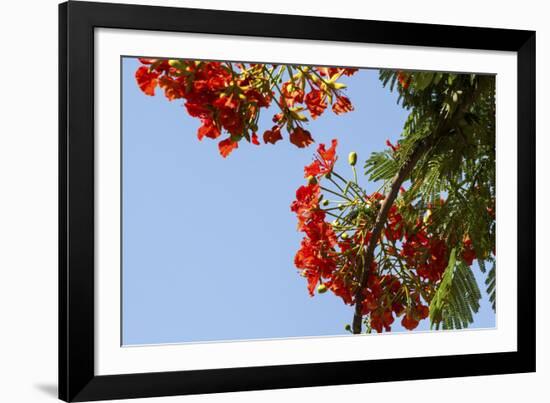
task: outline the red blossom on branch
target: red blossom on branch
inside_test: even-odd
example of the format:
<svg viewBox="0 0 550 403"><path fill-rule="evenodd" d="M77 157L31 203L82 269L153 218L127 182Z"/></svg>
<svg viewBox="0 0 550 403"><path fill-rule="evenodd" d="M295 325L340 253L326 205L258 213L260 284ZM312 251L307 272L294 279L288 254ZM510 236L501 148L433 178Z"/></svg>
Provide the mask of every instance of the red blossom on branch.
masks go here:
<svg viewBox="0 0 550 403"><path fill-rule="evenodd" d="M333 104L332 108L335 114L339 115L345 113L355 110L350 100L346 97L342 95L338 97L336 102Z"/></svg>
<svg viewBox="0 0 550 403"><path fill-rule="evenodd" d="M290 135L290 142L300 148L303 148L308 146L313 143L313 139L311 136L310 132L300 127L297 127Z"/></svg>
<svg viewBox="0 0 550 403"><path fill-rule="evenodd" d="M409 88L411 81L411 76L405 72L399 71L397 75L397 78L399 83L404 90L406 90Z"/></svg>
<svg viewBox="0 0 550 403"><path fill-rule="evenodd" d="M323 113L327 107L326 99L326 95L321 91L316 89L312 89L305 97L305 103L310 113L312 118L315 119L323 114Z"/></svg>
<svg viewBox="0 0 550 403"><path fill-rule="evenodd" d="M264 132L263 137L264 143L266 143L275 144L277 141L282 140L282 136L280 132L280 127L278 126L273 126L273 128Z"/></svg>
<svg viewBox="0 0 550 403"><path fill-rule="evenodd" d="M273 103L279 110L272 119L278 125L263 133L264 143L274 144L283 138L281 129L285 127L288 132L290 142L300 148L306 147L315 142L310 132L303 127L308 118L303 112L309 112L309 116L314 119L321 115L333 100L332 109L336 115L354 110L350 100L340 92L346 86L336 81L341 77L354 74L358 69L253 64L176 59L139 58L141 65L136 71L135 75L138 86L146 95L153 96L157 87L161 89L168 100L183 99L186 110L189 115L202 120L196 136L201 140L206 137L216 140L224 131L231 135L231 141L225 140L219 143L220 155L226 157L237 148L237 144L243 139L255 145L260 145L256 133L258 129L257 124L261 110L269 108ZM283 72L287 76L287 80L279 86Z"/></svg>
<svg viewBox="0 0 550 403"><path fill-rule="evenodd" d="M149 71L148 67L142 66L136 72L135 76L139 87L145 94L150 96L154 96L156 87L158 83L158 79L159 73L154 71Z"/></svg>
<svg viewBox="0 0 550 403"><path fill-rule="evenodd" d="M318 176L326 174L331 172L337 159L336 152L336 148L338 143L337 139L333 139L330 148L327 150L324 144L320 144L317 149L317 155L312 163L304 168L304 177L314 176Z"/></svg>
<svg viewBox="0 0 550 403"><path fill-rule="evenodd" d="M378 332L390 331L397 317L402 317L401 325L408 330L414 330L421 321L429 316L428 306L431 294L437 287L449 262L450 251L445 240L439 234L431 232L431 209L444 207L445 201L441 201L438 206L424 205L415 206L401 202L392 205L389 209L378 248L381 261L373 260L369 268L366 284L360 287L359 279L364 271L362 255L371 238L374 219L385 196L377 191L366 195L355 183L345 182L335 191L331 191L328 195L335 195L351 189L350 193L340 194L340 198L348 201L347 205L340 204L336 207L330 207L331 202L324 199L326 188L322 187L320 182L331 173L345 181L341 176L333 172L337 157L336 149L338 142L334 138L330 148L320 143L313 162L304 168L304 175L308 180L308 184L299 187L290 208L298 218L298 230L305 234L295 257L295 265L307 280L307 288L310 295L314 295L317 286L319 294L329 290L349 305L361 304L359 309L368 322L368 328ZM475 258L470 238L464 238L462 260L470 266ZM326 218L336 210L338 219L329 224ZM410 216L417 216L416 220L404 219L404 210ZM405 267L408 273L404 278L400 274ZM355 165L355 158L349 161L351 166ZM390 267L397 267L396 272Z"/></svg>
<svg viewBox="0 0 550 403"><path fill-rule="evenodd" d="M238 143L233 141L231 138L229 138L219 142L219 150L222 157L226 158L234 149L238 148Z"/></svg>

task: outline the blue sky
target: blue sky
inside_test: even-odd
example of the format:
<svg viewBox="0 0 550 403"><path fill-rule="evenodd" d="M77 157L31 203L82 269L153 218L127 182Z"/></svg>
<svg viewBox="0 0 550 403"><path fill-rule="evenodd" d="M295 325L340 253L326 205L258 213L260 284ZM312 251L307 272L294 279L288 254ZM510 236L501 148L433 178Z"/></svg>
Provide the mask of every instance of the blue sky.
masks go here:
<svg viewBox="0 0 550 403"><path fill-rule="evenodd" d="M139 62L132 58L124 58L122 63L123 119L123 345L289 337L298 337L346 334L344 326L352 321L353 309L330 293L309 297L304 280L292 263L302 235L296 231L296 219L289 207L298 186L303 184L303 166L311 161L316 145L300 150L285 140L273 145L256 146L243 142L226 160L219 156L216 142L206 138L200 143L195 135L200 121L188 116L181 100L169 102L159 91L155 97L144 96L135 83L134 74ZM347 92L356 110L337 117L330 110L307 127L317 142L329 143L332 138L339 139L337 171L351 176L346 160L350 150L358 153L360 167L370 153L385 148L385 140L397 141L407 114L396 102L396 95L383 88L375 70L362 70L346 80L349 85ZM472 327L494 327L495 317L484 291L480 310ZM271 113L264 114L260 121L260 129L271 128ZM359 182L370 192L378 187L361 176ZM403 331L398 319L394 323L392 331ZM417 328L424 331L430 327L427 320ZM475 270L478 280L484 279L476 265Z"/></svg>

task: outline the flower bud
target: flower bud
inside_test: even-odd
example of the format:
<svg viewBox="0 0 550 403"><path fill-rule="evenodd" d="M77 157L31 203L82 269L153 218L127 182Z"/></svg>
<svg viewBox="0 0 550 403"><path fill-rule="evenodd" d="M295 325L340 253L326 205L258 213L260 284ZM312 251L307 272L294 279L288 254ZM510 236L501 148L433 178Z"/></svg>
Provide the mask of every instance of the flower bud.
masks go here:
<svg viewBox="0 0 550 403"><path fill-rule="evenodd" d="M357 161L357 153L355 152L350 152L348 156L348 161L351 166L355 166Z"/></svg>
<svg viewBox="0 0 550 403"><path fill-rule="evenodd" d="M325 284L321 284L317 287L317 291L320 295L321 294L325 293L328 289L326 285Z"/></svg>
<svg viewBox="0 0 550 403"><path fill-rule="evenodd" d="M311 175L307 177L307 181L309 185L312 185L317 184L317 180L315 176Z"/></svg>
<svg viewBox="0 0 550 403"><path fill-rule="evenodd" d="M350 325L348 324L345 325L345 330L349 332L353 331L352 330Z"/></svg>
<svg viewBox="0 0 550 403"><path fill-rule="evenodd" d="M333 88L337 90L339 90L347 88L347 86L345 84L336 82L334 82L329 85Z"/></svg>
<svg viewBox="0 0 550 403"><path fill-rule="evenodd" d="M324 206L325 207L329 205L329 201L328 199L324 199L321 203L323 207Z"/></svg>
<svg viewBox="0 0 550 403"><path fill-rule="evenodd" d="M427 210L423 218L423 222L426 224L429 221L432 214L432 210L431 209L427 209Z"/></svg>
<svg viewBox="0 0 550 403"><path fill-rule="evenodd" d="M341 237L344 241L345 240L349 238L349 236L347 232L343 232L345 233L342 233Z"/></svg>

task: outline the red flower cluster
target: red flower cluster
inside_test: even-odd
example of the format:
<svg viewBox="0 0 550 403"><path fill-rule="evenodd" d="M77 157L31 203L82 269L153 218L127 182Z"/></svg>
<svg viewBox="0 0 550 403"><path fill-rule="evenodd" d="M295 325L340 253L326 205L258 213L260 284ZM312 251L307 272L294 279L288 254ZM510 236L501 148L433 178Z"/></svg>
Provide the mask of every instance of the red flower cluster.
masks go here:
<svg viewBox="0 0 550 403"><path fill-rule="evenodd" d="M407 233L403 242L401 254L409 267L416 269L417 273L420 277L434 282L439 281L447 265L449 252L445 242L435 236L430 236L425 229L419 229L417 232Z"/></svg>
<svg viewBox="0 0 550 403"><path fill-rule="evenodd" d="M269 107L273 95L267 92L262 93L252 86L249 77L235 77L231 69L219 62L206 62L187 60L139 59L143 65L136 72L136 79L140 88L148 95L153 95L157 85L165 92L165 96L170 100L184 98L185 106L190 116L199 118L202 124L197 134L200 141L205 137L216 139L221 135L221 130L224 129L231 135L226 139L219 143L220 154L225 157L238 147L238 142L244 137L249 141L255 144L259 144L254 128L254 124L260 109Z"/></svg>
<svg viewBox="0 0 550 403"><path fill-rule="evenodd" d="M308 282L308 291L313 297L316 285L322 284L336 295L342 298L346 304L351 304L353 300L353 290L348 279L342 274L349 263L345 255L351 245L349 240L339 240L330 223L326 222L326 212L320 208L321 189L319 183L310 183L299 188L296 193L296 199L291 205L291 211L297 215L298 221L298 230L305 234L300 247L295 256L295 266L301 270ZM330 172L336 160L336 152L337 140L334 139L330 148L327 150L324 144L320 144L317 149L318 155L315 161L305 169L306 176L317 176Z"/></svg>
<svg viewBox="0 0 550 403"><path fill-rule="evenodd" d="M375 216L385 196L377 192L358 198L359 193L355 193L355 200L350 201L350 206L362 205L362 216L358 215L357 207L348 207L355 212L351 221L343 212L337 217L345 223L326 223L326 216L335 210L342 211L340 207L323 210L324 203L319 182L326 175L332 173L337 159L337 140L332 140L331 147L327 148L323 143L319 145L313 162L304 168L304 177L311 178L308 185L301 186L296 193L296 199L290 208L298 217L298 229L305 234L295 258L295 265L307 279L309 294L314 295L315 287L320 286L319 292L330 290L350 305L361 303L362 315L368 315L370 328L378 332L389 331L396 318L401 317L401 325L408 330L416 329L420 321L429 316L430 292L434 290L441 279L449 260L450 251L444 239L430 231L432 205L427 205L427 213L422 217L426 206L415 207L398 203L390 207L377 250L381 260L372 262L366 282L361 290L362 301L355 300L362 275L362 256L371 237L371 231ZM470 266L476 257L470 238L464 238L461 257ZM403 211L407 210L409 218L411 209L419 208L414 222L405 221ZM403 269L407 271L407 276L399 277ZM441 206L446 202L441 199Z"/></svg>
<svg viewBox="0 0 550 403"><path fill-rule="evenodd" d="M301 70L299 74L292 77L281 85L281 92L279 102L285 109L280 113L274 114L273 121L278 125L263 135L269 138L276 128L278 130L285 125L293 128L290 134L290 141L300 148L308 146L313 140L309 132L301 127L301 122L307 121L307 117L300 113L307 110L312 119L315 119L323 114L332 100L337 99L332 105L333 112L338 115L354 110L349 98L341 94L335 81L342 75L352 76L358 69L329 68L315 67ZM306 82L310 86L307 92ZM327 76L329 82L322 78Z"/></svg>
<svg viewBox="0 0 550 403"><path fill-rule="evenodd" d="M325 212L319 208L320 186L317 184L308 184L299 188L296 193L296 199L291 206L291 210L298 216L298 229L305 233L301 246L295 257L295 265L300 269L308 281L308 288L310 295L313 295L316 286L323 279L330 279L337 265L337 256L335 248L338 243L336 236L330 224L325 221Z"/></svg>
<svg viewBox="0 0 550 403"><path fill-rule="evenodd" d="M369 275L366 288L362 290L363 297L362 306L362 315L370 314L370 321L371 327L379 333L383 330L390 331L394 319L392 311L395 311L398 316L403 310L403 306L401 303L392 301L391 295L397 294L401 288L401 283L395 276L389 275L379 276L376 272L376 263L371 268L371 274Z"/></svg>
<svg viewBox="0 0 550 403"><path fill-rule="evenodd" d="M311 89L304 97L304 101L313 120L323 114L328 105L327 100L331 99L331 95L335 95L336 101L332 106L333 112L338 115L352 111L354 108L349 99L340 93L337 88L333 83L343 75L350 76L356 73L358 69L346 68L340 68L318 67L313 69L318 76L328 78L328 86L326 81L313 77L309 82ZM303 90L301 94L303 95Z"/></svg>
<svg viewBox="0 0 550 403"><path fill-rule="evenodd" d="M429 309L427 305L422 304L420 297L417 293L411 294L411 307L405 308L406 301L401 292L402 285L399 279L393 275L384 275L380 276L372 274L368 279L367 288L363 290L364 299L362 305L362 311L363 315L370 314L370 327L380 333L383 331L391 331L391 327L396 317L403 315L401 322L402 326L409 330L414 330L418 325L421 320L429 317Z"/></svg>
<svg viewBox="0 0 550 403"><path fill-rule="evenodd" d="M224 129L230 136L218 143L220 154L225 157L238 147L238 142L243 138L255 145L260 145L256 132L259 114L262 108L268 109L274 96L273 88L279 89L276 82L279 79L272 76L276 66L268 67L262 64L236 64L190 60L177 60L139 58L142 65L137 70L135 75L138 86L146 95L153 96L157 87L161 88L169 100L184 99L186 109L190 116L201 119L201 125L197 133L199 141L206 137L216 140ZM341 75L353 75L357 69L309 67L292 66L300 71L301 79L291 74L291 66L287 66L290 79L280 87L280 100L276 105L282 110L273 117L275 126L263 134L264 143L274 144L283 138L280 130L286 126L289 133L289 141L300 148L309 146L314 141L310 133L300 125L308 119L300 112L307 109L314 120L328 107L327 100L337 99L331 107L337 115L353 110L350 100L341 94L339 90L345 86L336 82ZM306 82L311 88L306 95Z"/></svg>

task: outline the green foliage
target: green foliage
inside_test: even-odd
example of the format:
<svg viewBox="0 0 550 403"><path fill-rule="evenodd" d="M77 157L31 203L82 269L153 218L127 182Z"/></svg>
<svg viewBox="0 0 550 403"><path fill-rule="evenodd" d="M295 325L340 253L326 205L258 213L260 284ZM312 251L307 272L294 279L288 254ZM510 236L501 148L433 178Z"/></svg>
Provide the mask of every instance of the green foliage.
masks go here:
<svg viewBox="0 0 550 403"><path fill-rule="evenodd" d="M418 162L409 177L410 187L403 197L406 204L415 202L417 207L430 205L433 213L431 228L435 228L435 232L443 235L450 247L459 247L465 237L470 238L481 268L485 270L484 261L490 258L495 242L495 221L494 216L495 190L495 76L482 75L421 72L401 73L391 70L381 70L380 75L383 84L395 89L398 75L403 73L406 80L410 80L410 88L397 84L401 102L405 108L409 108L411 112L404 126L397 152L386 151L372 154L365 164L366 173L371 180L391 181L415 148L424 142L430 145L428 150ZM446 202L441 205L442 197Z"/></svg>
<svg viewBox="0 0 550 403"><path fill-rule="evenodd" d="M387 151L382 152L376 152L372 153L370 158L365 166L365 174L369 176L369 180L376 181L380 180L389 181L398 171L401 165L392 157L391 153Z"/></svg>
<svg viewBox="0 0 550 403"><path fill-rule="evenodd" d="M456 259L456 249L453 249L450 256L448 265L445 271L439 287L430 304L430 319L432 328L455 329L467 328L473 321L473 315L478 312L480 306L479 303L481 296L477 283L470 267L463 262Z"/></svg>

